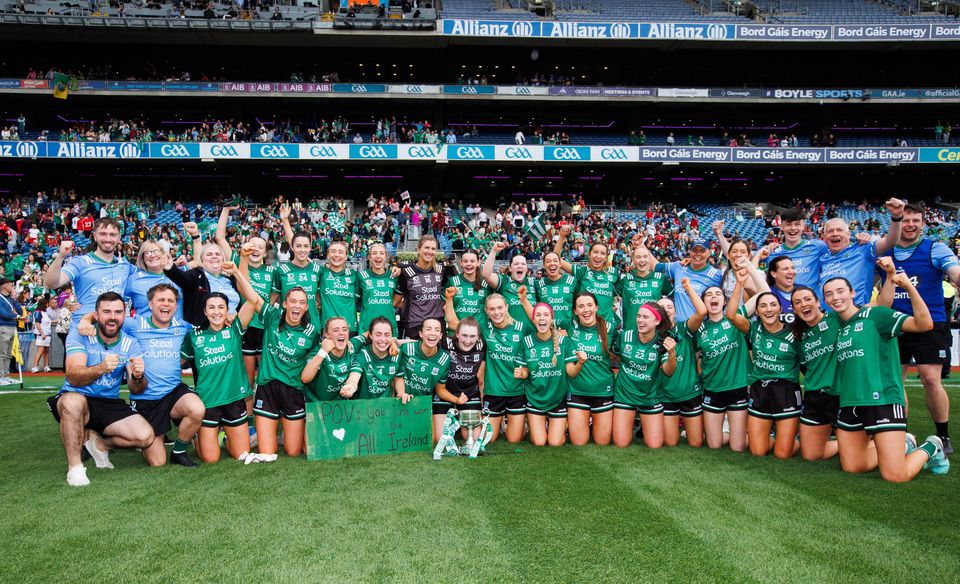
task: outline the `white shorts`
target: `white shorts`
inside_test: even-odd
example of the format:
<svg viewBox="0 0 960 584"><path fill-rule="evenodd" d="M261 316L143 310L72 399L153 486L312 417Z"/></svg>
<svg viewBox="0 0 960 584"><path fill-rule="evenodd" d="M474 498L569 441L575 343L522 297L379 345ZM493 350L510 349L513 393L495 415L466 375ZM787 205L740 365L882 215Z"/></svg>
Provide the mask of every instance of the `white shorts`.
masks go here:
<svg viewBox="0 0 960 584"><path fill-rule="evenodd" d="M36 347L49 347L51 343L51 336L47 335L46 337L42 338L38 336L36 339Z"/></svg>

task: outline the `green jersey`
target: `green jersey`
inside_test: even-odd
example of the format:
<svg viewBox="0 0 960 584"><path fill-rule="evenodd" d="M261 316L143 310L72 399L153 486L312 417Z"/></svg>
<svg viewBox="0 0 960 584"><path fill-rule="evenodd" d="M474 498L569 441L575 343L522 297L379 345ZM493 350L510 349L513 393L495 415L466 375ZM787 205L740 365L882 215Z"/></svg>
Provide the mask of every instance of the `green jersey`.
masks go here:
<svg viewBox="0 0 960 584"><path fill-rule="evenodd" d="M503 328L498 328L488 321L482 330L486 346L486 360L484 390L484 395L501 396L515 396L524 395L526 390L526 382L514 378L514 370L517 366L523 349L523 338L532 332L531 328L523 321L515 320L512 324Z"/></svg>
<svg viewBox="0 0 960 584"><path fill-rule="evenodd" d="M703 321L696 334L696 345L701 354L702 383L705 390L720 392L746 387L748 383L748 363L749 359L745 336L725 316L715 322L708 318Z"/></svg>
<svg viewBox="0 0 960 584"><path fill-rule="evenodd" d="M459 289L453 300L453 307L458 319L462 320L471 316L477 319L482 330L486 320L484 306L485 300L490 292L490 288L482 276L476 275L480 282L479 289L475 289L474 283L467 280L459 274L450 278L447 283L447 287L455 287Z"/></svg>
<svg viewBox="0 0 960 584"><path fill-rule="evenodd" d="M814 326L807 329L802 335L800 353L801 363L806 366L804 378L804 386L807 391L819 390L829 395L838 395L835 382L837 363L834 354L840 322L836 313L831 311L825 314L822 320Z"/></svg>
<svg viewBox="0 0 960 584"><path fill-rule="evenodd" d="M389 270L379 275L370 270L359 271L357 294L360 298L360 309L358 333L368 332L370 323L376 318L383 317L390 321L393 335L397 336L396 313L393 303L393 296L396 283Z"/></svg>
<svg viewBox="0 0 960 584"><path fill-rule="evenodd" d="M358 351L350 367L350 373L361 373L361 380L354 399L368 399L393 397L393 380L398 377L404 377L403 370L400 359L400 355L394 356L387 355L381 359L376 356L371 346L365 346Z"/></svg>
<svg viewBox="0 0 960 584"><path fill-rule="evenodd" d="M614 399L615 403L636 407L651 408L660 404L662 400L660 395L661 377L666 377L660 367L668 358L667 354L659 349L655 335L647 344L643 342L637 330L625 330L621 335L618 350L621 358L619 372L614 383Z"/></svg>
<svg viewBox="0 0 960 584"><path fill-rule="evenodd" d="M298 267L291 261L280 263L275 269L271 293L279 293L279 301L281 305L287 292L292 288L298 286L303 288L306 293L311 322L322 329L319 307L316 300L319 287L321 266L315 261L311 261L304 267Z"/></svg>
<svg viewBox="0 0 960 584"><path fill-rule="evenodd" d="M617 282L616 292L622 299L621 312L625 330L635 327L637 314L641 306L647 303L653 303L663 297L672 293L673 287L670 279L663 273L653 271L645 277L640 276L635 272L624 273Z"/></svg>
<svg viewBox="0 0 960 584"><path fill-rule="evenodd" d="M526 390L527 401L530 406L542 412L548 412L564 402L569 391L569 385L565 370L566 364L576 362L576 357L571 349L571 344L568 337L560 337L556 349L552 339L540 340L534 333L524 337L522 350L518 360L518 365L527 368L529 372Z"/></svg>
<svg viewBox="0 0 960 584"><path fill-rule="evenodd" d="M336 317L344 318L350 331L354 333L358 332L357 307L357 289L358 275L356 271L346 268L337 273L324 265L320 270L319 288L320 292L320 320L318 321L320 328L324 328L327 320Z"/></svg>
<svg viewBox="0 0 960 584"><path fill-rule="evenodd" d="M437 384L445 384L450 366L450 357L440 346L432 357L425 356L421 348L421 342L411 342L404 344L401 348L401 359L406 393L416 396L433 395Z"/></svg>
<svg viewBox="0 0 960 584"><path fill-rule="evenodd" d="M695 340L684 321L676 324L671 330L671 334L678 344L675 349L677 364L677 368L672 376L662 376L660 380L663 400L666 403L679 403L699 396L702 392L699 375L697 368Z"/></svg>
<svg viewBox="0 0 960 584"><path fill-rule="evenodd" d="M619 279L619 272L616 268L611 267L600 270L594 270L585 265L572 265L573 274L577 281L576 292L590 292L597 298L600 316L609 322L615 322L613 307L616 290L616 285Z"/></svg>
<svg viewBox="0 0 960 584"><path fill-rule="evenodd" d="M337 358L331 351L320 364L317 374L312 381L305 386L304 393L306 402L333 401L342 399L340 392L349 375L351 365L356 352L365 345L365 337L359 336L351 339L345 348L344 354Z"/></svg>
<svg viewBox="0 0 960 584"><path fill-rule="evenodd" d="M884 307L868 307L861 308L849 321L840 323L835 351L837 362L836 387L840 393L840 407L904 404L904 394L897 338L902 332L902 327L909 315Z"/></svg>
<svg viewBox="0 0 960 584"><path fill-rule="evenodd" d="M751 366L748 378L750 383L779 379L799 383L799 349L790 327L784 325L780 331L773 333L767 331L758 317L750 322L749 338L751 350Z"/></svg>
<svg viewBox="0 0 960 584"><path fill-rule="evenodd" d="M259 386L274 379L301 391L303 386L300 376L306 363L315 352L321 335L320 329L312 324L302 325L294 327L283 321L283 309L278 306L264 303L260 312L264 328L262 355L257 380Z"/></svg>
<svg viewBox="0 0 960 584"><path fill-rule="evenodd" d="M522 305L517 291L521 286L525 286L528 292L528 299L534 292L533 280L530 278L526 278L521 282L514 281L509 275L503 274L498 275L498 284L496 292L504 296L508 307L508 312L514 320L522 323L529 324L530 322Z"/></svg>
<svg viewBox="0 0 960 584"><path fill-rule="evenodd" d="M617 340L617 334L611 322L607 320L607 351L603 351L603 344L597 326L587 327L580 324L575 317L571 320L558 322L557 327L566 331L570 339L572 351L582 351L586 353L587 358L578 375L569 380L571 393L582 396L593 397L608 397L613 395L613 388L614 378L612 370L611 354L615 351Z"/></svg>
<svg viewBox="0 0 960 584"><path fill-rule="evenodd" d="M274 273L277 268L263 263L260 267L248 267L251 285L264 302L269 304L273 283ZM249 325L250 328L262 329L263 327L259 314L255 313Z"/></svg>
<svg viewBox="0 0 960 584"><path fill-rule="evenodd" d="M195 391L200 397L205 407L212 408L232 403L252 396L242 355L242 338L244 331L239 319L235 319L231 325L218 331L196 328L185 337L181 349L181 357L186 360L195 362L197 373Z"/></svg>
<svg viewBox="0 0 960 584"><path fill-rule="evenodd" d="M545 277L540 278L535 281L536 300L550 305L553 309L555 321L573 319L573 297L576 287L576 279L572 275L562 274L557 280L550 280Z"/></svg>

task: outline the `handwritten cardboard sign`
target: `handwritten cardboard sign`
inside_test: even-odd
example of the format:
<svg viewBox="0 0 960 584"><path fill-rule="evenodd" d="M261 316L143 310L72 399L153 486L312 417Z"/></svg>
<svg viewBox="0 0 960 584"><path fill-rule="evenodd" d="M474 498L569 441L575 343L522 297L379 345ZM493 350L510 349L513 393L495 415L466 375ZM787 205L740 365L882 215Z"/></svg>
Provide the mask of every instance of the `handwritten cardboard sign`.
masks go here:
<svg viewBox="0 0 960 584"><path fill-rule="evenodd" d="M306 427L308 460L321 460L416 451L428 452L432 449L431 396L420 396L412 398L405 406L396 399L386 398L380 399L313 402L306 404Z"/></svg>

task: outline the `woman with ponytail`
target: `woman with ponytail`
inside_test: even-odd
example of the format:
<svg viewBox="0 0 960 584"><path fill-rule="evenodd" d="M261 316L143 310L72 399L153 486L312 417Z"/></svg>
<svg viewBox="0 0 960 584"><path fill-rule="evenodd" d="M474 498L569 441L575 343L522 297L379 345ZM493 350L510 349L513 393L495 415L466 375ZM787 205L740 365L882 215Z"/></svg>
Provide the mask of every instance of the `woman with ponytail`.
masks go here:
<svg viewBox="0 0 960 584"><path fill-rule="evenodd" d="M558 334L551 305L541 302L533 307L533 320L536 333L525 336L519 363L528 382L526 389L526 410L531 442L536 446L560 446L565 443L567 423L567 409L566 398L569 388L565 372L566 365L575 363L577 359L572 350L569 338Z"/></svg>

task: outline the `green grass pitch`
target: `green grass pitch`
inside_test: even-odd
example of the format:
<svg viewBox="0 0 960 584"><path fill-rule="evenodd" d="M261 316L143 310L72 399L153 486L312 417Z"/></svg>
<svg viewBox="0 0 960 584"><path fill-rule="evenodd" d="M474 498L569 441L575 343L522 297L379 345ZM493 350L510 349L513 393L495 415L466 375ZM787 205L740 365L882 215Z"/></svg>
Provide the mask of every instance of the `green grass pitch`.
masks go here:
<svg viewBox="0 0 960 584"><path fill-rule="evenodd" d="M244 466L228 459L196 469L146 467L135 452L114 452L115 470L99 470L87 463L91 486L76 490L65 485L65 462L56 426L44 402L59 377L29 379L30 393L0 394L0 500L1 582L94 582L434 582L892 582L903 583L960 582L960 466L944 478L925 472L906 485L885 484L876 472L865 476L842 475L835 460L818 463L756 459L727 451L697 451L685 446L653 452L639 445L624 450L608 447L545 449L496 443L486 458L432 461L426 453L323 462L282 458L275 464ZM918 383L908 384L912 404L911 429L920 439L933 431ZM960 384L948 387L953 403L954 431L960 439Z"/></svg>

